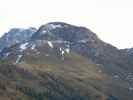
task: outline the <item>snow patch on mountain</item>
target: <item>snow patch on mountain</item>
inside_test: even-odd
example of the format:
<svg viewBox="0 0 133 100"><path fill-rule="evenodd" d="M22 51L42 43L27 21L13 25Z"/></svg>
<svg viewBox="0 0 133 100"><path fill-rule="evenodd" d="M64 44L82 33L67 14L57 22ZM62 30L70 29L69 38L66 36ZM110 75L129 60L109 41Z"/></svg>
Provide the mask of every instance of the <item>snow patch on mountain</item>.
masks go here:
<svg viewBox="0 0 133 100"><path fill-rule="evenodd" d="M50 41L47 42L50 47L53 48L54 46L52 42Z"/></svg>
<svg viewBox="0 0 133 100"><path fill-rule="evenodd" d="M64 55L65 52L64 51L61 47L60 49L61 53L61 55Z"/></svg>
<svg viewBox="0 0 133 100"><path fill-rule="evenodd" d="M82 39L84 40L79 40L78 43L86 43L90 40L86 39Z"/></svg>
<svg viewBox="0 0 133 100"><path fill-rule="evenodd" d="M61 52L61 53L63 56L65 52L64 51L63 49Z"/></svg>
<svg viewBox="0 0 133 100"><path fill-rule="evenodd" d="M49 24L48 23L47 28L50 29L62 28L63 27L59 24L54 25L56 24Z"/></svg>
<svg viewBox="0 0 133 100"><path fill-rule="evenodd" d="M8 52L6 53L5 53L3 57L5 58L9 56L9 55L12 53Z"/></svg>
<svg viewBox="0 0 133 100"><path fill-rule="evenodd" d="M45 34L48 32L45 30L44 30L40 33Z"/></svg>
<svg viewBox="0 0 133 100"><path fill-rule="evenodd" d="M18 56L15 63L17 63L15 64L19 63L23 55L18 55Z"/></svg>
<svg viewBox="0 0 133 100"><path fill-rule="evenodd" d="M30 43L27 42L22 44L21 43L20 48L22 51L26 49L28 44Z"/></svg>
<svg viewBox="0 0 133 100"><path fill-rule="evenodd" d="M61 48L60 46L59 51L60 51L62 56L66 53L68 53L69 55L70 51L70 48Z"/></svg>
<svg viewBox="0 0 133 100"><path fill-rule="evenodd" d="M116 79L118 79L120 77L117 75L112 76Z"/></svg>
<svg viewBox="0 0 133 100"><path fill-rule="evenodd" d="M67 48L64 50L68 53L70 53L70 49L68 48Z"/></svg>
<svg viewBox="0 0 133 100"><path fill-rule="evenodd" d="M31 48L33 51L35 49L36 45L34 43Z"/></svg>
<svg viewBox="0 0 133 100"><path fill-rule="evenodd" d="M44 55L47 57L50 55L48 54Z"/></svg>
<svg viewBox="0 0 133 100"><path fill-rule="evenodd" d="M64 56L65 52L61 47L60 51L61 49L62 60L64 60Z"/></svg>

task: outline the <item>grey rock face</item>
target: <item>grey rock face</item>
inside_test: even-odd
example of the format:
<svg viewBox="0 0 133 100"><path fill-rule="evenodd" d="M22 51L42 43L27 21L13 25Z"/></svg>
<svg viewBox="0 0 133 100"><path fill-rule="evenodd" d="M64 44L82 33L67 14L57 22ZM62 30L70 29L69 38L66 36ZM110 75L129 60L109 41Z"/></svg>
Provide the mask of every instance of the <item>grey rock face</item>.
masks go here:
<svg viewBox="0 0 133 100"><path fill-rule="evenodd" d="M12 29L8 32L3 35L0 39L0 51L5 48L7 48L11 46L21 42L26 41L31 37L36 30L35 28L23 29L17 28L13 28L15 29Z"/></svg>
<svg viewBox="0 0 133 100"><path fill-rule="evenodd" d="M126 49L120 50L126 53L130 56L133 56L133 48L130 48Z"/></svg>
<svg viewBox="0 0 133 100"><path fill-rule="evenodd" d="M32 38L35 39L43 39L52 40L50 39L57 40L62 40L71 42L75 43L73 42L79 42L88 41L88 39L93 39L95 38L96 40L97 36L95 34L88 29L83 27L79 27L71 25L65 23L57 22L52 22L54 23L49 23L45 25L42 25L39 29L33 36Z"/></svg>

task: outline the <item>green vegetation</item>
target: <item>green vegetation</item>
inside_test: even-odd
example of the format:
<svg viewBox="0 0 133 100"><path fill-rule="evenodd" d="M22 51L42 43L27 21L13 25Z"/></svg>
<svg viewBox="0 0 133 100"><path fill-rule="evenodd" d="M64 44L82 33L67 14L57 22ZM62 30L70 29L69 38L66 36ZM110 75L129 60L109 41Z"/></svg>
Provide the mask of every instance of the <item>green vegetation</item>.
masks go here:
<svg viewBox="0 0 133 100"><path fill-rule="evenodd" d="M19 63L15 64L13 64L14 61L15 63L15 59L11 59L12 63L11 62L10 63L6 61L0 61L0 91L4 94L0 94L0 98L4 98L1 100L126 100L130 100L130 94L127 90L126 88L127 88L125 84L127 84L124 80L123 82L122 80L120 85L116 80L115 82L108 74L103 71L104 72L99 72L99 70L102 70L97 65L92 63L89 59L82 56L74 52L68 53L70 54L64 53L66 54L62 56L51 50L48 49L50 48L45 48L45 50L42 49L40 50L41 54L37 54L34 52L28 51L28 50L24 53L23 57ZM45 55L48 54L48 56Z"/></svg>

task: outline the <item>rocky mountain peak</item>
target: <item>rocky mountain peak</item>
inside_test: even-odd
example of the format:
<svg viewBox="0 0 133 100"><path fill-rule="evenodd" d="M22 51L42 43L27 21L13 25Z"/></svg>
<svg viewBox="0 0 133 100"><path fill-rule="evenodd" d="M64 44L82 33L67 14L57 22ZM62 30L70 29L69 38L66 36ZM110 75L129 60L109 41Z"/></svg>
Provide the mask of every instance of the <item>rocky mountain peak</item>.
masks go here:
<svg viewBox="0 0 133 100"><path fill-rule="evenodd" d="M59 40L71 42L83 42L91 40L97 39L97 37L93 32L86 28L72 25L60 22L51 22L53 23L49 23L41 26L37 32L32 36L32 39L37 39L52 40Z"/></svg>
<svg viewBox="0 0 133 100"><path fill-rule="evenodd" d="M17 43L22 43L20 42L27 41L33 34L34 32L35 34L36 29L32 27L31 27L27 29L18 28L14 28L10 30L6 33L0 38L0 51L5 48L9 47Z"/></svg>

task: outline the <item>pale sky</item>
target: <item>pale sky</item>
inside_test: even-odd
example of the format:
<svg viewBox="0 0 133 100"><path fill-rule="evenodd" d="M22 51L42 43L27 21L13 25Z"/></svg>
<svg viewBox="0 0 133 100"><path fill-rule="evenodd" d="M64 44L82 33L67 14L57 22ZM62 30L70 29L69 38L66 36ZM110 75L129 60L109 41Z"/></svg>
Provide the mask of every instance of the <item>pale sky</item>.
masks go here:
<svg viewBox="0 0 133 100"><path fill-rule="evenodd" d="M83 26L84 26L90 29L94 32L103 40L119 48L128 48L133 47L133 0L0 0L0 36L5 32L6 32L10 29L16 27L24 28L31 27L38 27L49 22L58 21L64 22L76 25Z"/></svg>

